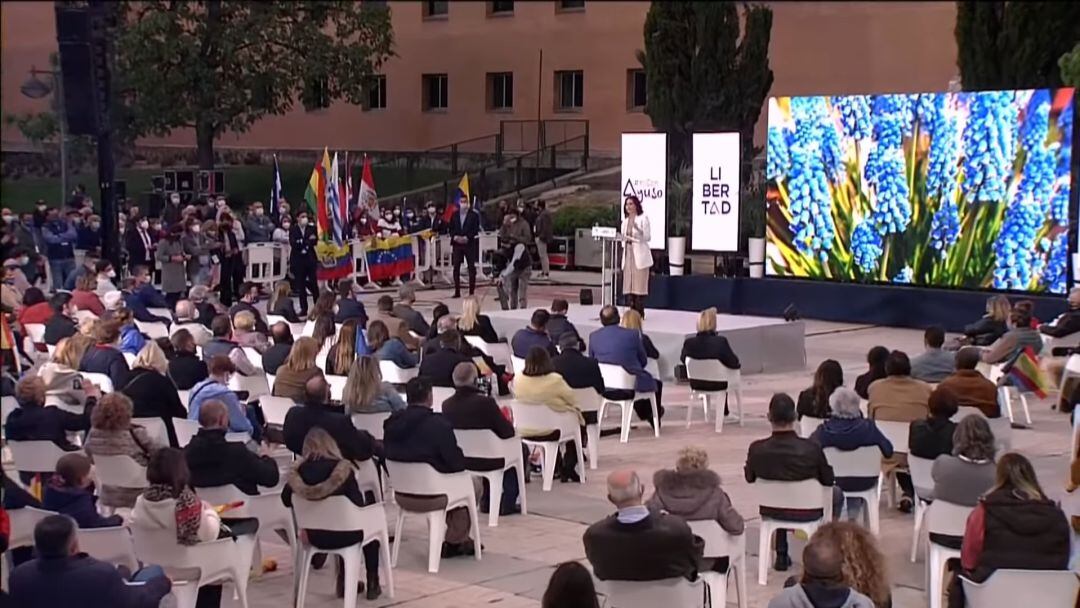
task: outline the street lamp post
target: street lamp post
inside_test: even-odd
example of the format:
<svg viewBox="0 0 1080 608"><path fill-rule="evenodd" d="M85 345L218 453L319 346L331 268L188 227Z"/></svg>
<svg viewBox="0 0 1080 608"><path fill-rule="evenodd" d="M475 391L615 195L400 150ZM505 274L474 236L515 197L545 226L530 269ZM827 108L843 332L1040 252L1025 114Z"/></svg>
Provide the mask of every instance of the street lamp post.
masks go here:
<svg viewBox="0 0 1080 608"><path fill-rule="evenodd" d="M41 99L53 93L52 106L59 125L60 137L59 153L60 157L61 185L61 195L59 203L63 204L68 196L66 159L67 135L66 116L63 92L63 84L61 72L57 70L39 70L32 66L29 72L30 77L21 87L22 95L32 99ZM37 77L44 74L52 78L53 86Z"/></svg>

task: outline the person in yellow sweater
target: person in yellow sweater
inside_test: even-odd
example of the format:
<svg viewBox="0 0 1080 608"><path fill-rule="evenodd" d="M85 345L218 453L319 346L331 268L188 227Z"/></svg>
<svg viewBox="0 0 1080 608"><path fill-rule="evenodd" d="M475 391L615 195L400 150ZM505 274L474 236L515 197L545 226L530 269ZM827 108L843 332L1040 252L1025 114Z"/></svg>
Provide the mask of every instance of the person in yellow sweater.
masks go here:
<svg viewBox="0 0 1080 608"><path fill-rule="evenodd" d="M575 412L581 427L586 423L577 405L574 392L559 373L555 372L550 356L546 350L538 346L534 346L529 351L525 359L524 372L514 377L513 390L516 400L525 405L544 406L558 412ZM556 472L562 482L570 481L581 482L576 470L577 462L576 449L572 441L565 445L565 457L560 456L560 460L556 466ZM518 432L523 437L535 439L558 433L552 429L537 429L519 428Z"/></svg>

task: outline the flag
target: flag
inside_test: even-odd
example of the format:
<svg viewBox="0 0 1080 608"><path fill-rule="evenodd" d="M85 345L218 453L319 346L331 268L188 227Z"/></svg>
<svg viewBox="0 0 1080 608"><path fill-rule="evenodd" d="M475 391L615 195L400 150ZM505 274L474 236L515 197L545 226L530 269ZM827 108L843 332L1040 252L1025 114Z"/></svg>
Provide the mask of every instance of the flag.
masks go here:
<svg viewBox="0 0 1080 608"><path fill-rule="evenodd" d="M319 213L324 208L325 194L325 186L326 172L329 167L329 159L328 152L324 147L324 153L322 157L318 159L314 167L305 192L305 200L307 204L309 214L316 217L316 226L321 237L325 225Z"/></svg>
<svg viewBox="0 0 1080 608"><path fill-rule="evenodd" d="M280 220L278 211L279 205L279 201L282 197L282 190L281 175L277 156L275 153L274 160L272 183L269 203L271 215L271 217L276 225Z"/></svg>
<svg viewBox="0 0 1080 608"><path fill-rule="evenodd" d="M391 236L387 238L374 238L366 243L366 253L368 264L369 280L374 281L390 281L412 273L415 267L415 261L412 248L412 237L407 236Z"/></svg>
<svg viewBox="0 0 1080 608"><path fill-rule="evenodd" d="M346 151L344 167L345 169L344 192L344 200L346 212L345 217L347 218L351 218L354 205L353 197L354 193L352 182L352 168L349 162L349 155Z"/></svg>
<svg viewBox="0 0 1080 608"><path fill-rule="evenodd" d="M466 172L462 177L451 201L444 210L442 220L447 223L459 209L462 200L468 201L470 195L469 188L468 176Z"/></svg>
<svg viewBox="0 0 1080 608"><path fill-rule="evenodd" d="M1032 392L1040 398L1045 398L1047 394L1047 389L1050 385L1044 373L1039 364L1038 358L1031 347L1026 347L1018 356L1009 369L1008 374L1011 384L1023 392Z"/></svg>
<svg viewBox="0 0 1080 608"><path fill-rule="evenodd" d="M347 277L352 274L352 256L345 229L346 222L342 183L340 178L338 157L336 152L331 162L328 153L324 151L323 165L317 168L319 175L319 184L324 188L317 212L319 224L319 241L315 248L317 258L320 264L317 270L318 280L334 280Z"/></svg>
<svg viewBox="0 0 1080 608"><path fill-rule="evenodd" d="M357 207L359 211L366 213L367 217L377 221L379 217L379 210L376 191L374 185L371 168L371 160L365 155L363 163L361 182L357 198Z"/></svg>

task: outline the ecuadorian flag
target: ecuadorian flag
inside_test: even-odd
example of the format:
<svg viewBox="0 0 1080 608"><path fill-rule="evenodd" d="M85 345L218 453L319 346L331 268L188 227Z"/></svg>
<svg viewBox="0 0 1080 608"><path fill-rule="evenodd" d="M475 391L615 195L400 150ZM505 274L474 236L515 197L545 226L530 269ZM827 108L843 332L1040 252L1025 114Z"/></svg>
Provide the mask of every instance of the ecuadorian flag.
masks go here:
<svg viewBox="0 0 1080 608"><path fill-rule="evenodd" d="M470 196L468 176L466 172L463 176L451 201L444 210L442 220L447 223L459 210L462 200L468 201Z"/></svg>

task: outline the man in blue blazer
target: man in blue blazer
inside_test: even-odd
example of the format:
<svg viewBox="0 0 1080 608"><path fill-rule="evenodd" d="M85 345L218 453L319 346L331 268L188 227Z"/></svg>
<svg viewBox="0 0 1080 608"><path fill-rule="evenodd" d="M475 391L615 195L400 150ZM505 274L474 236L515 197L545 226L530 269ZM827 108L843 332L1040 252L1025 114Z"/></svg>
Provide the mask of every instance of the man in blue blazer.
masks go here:
<svg viewBox="0 0 1080 608"><path fill-rule="evenodd" d="M588 355L601 363L619 365L636 378L635 390L639 392L655 392L658 413L662 419L664 410L661 404L662 383L644 369L647 358L641 334L637 330L619 327L620 316L617 308L613 306L604 306L600 313L601 328L591 333L588 342ZM634 408L640 419L653 424L651 408L647 400L635 401ZM629 391L608 389L605 394L613 399L627 399Z"/></svg>

